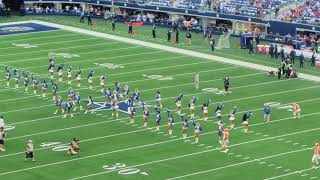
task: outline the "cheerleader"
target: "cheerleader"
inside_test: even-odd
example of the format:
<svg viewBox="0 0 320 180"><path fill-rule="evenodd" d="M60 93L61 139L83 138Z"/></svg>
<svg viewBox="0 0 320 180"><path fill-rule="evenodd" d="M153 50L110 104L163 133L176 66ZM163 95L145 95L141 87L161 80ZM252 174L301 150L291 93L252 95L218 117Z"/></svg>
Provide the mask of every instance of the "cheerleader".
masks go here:
<svg viewBox="0 0 320 180"><path fill-rule="evenodd" d="M112 89L109 88L105 89L104 94L105 98L106 98L104 106L105 105L112 103L111 102L111 97L112 93L111 95L111 90Z"/></svg>
<svg viewBox="0 0 320 180"><path fill-rule="evenodd" d="M156 128L156 131L159 131L160 126L161 116L160 111L157 110L156 113L156 126L155 124Z"/></svg>
<svg viewBox="0 0 320 180"><path fill-rule="evenodd" d="M82 87L81 86L81 70L79 70L76 75L77 85L78 88Z"/></svg>
<svg viewBox="0 0 320 180"><path fill-rule="evenodd" d="M195 105L195 103L198 98L199 97L194 96L193 99L191 96L190 101L190 102L188 106L189 106L191 119L194 119Z"/></svg>
<svg viewBox="0 0 320 180"><path fill-rule="evenodd" d="M67 73L67 85L71 85L72 79L72 70L70 66Z"/></svg>
<svg viewBox="0 0 320 180"><path fill-rule="evenodd" d="M121 86L119 81L116 81L115 84L115 91L116 91L118 95L120 95L121 98L123 98L121 92Z"/></svg>
<svg viewBox="0 0 320 180"><path fill-rule="evenodd" d="M143 113L143 117L144 123L143 127L147 127L148 119L149 115L150 115L148 111L148 109L146 106L142 109L144 109Z"/></svg>
<svg viewBox="0 0 320 180"><path fill-rule="evenodd" d="M24 82L25 92L27 92L29 88L29 79L27 74L24 74Z"/></svg>
<svg viewBox="0 0 320 180"><path fill-rule="evenodd" d="M217 120L219 121L222 120L222 116L221 112L224 107L224 104L223 103L219 103L218 106L217 106L215 111Z"/></svg>
<svg viewBox="0 0 320 180"><path fill-rule="evenodd" d="M105 88L105 75L104 75L100 77L100 83L101 89L101 93L103 93Z"/></svg>
<svg viewBox="0 0 320 180"><path fill-rule="evenodd" d="M61 96L58 96L56 100L56 112L55 110L54 114L57 114L60 110L62 115L64 113L64 109L62 107L63 100L62 100Z"/></svg>
<svg viewBox="0 0 320 180"><path fill-rule="evenodd" d="M5 74L6 84L8 88L10 84L11 74L9 70L10 69L7 69Z"/></svg>
<svg viewBox="0 0 320 180"><path fill-rule="evenodd" d="M130 103L130 106L128 107L128 111L130 118L129 124L130 123L134 123L134 116L136 111L134 106L133 103Z"/></svg>
<svg viewBox="0 0 320 180"><path fill-rule="evenodd" d="M70 88L69 87L68 94L68 102L73 102L71 103L75 104L75 95L74 91Z"/></svg>
<svg viewBox="0 0 320 180"><path fill-rule="evenodd" d="M244 131L244 133L247 133L248 132L249 122L248 123L249 118L253 115L253 113L249 111L250 112L248 112L243 115L242 122L243 127Z"/></svg>
<svg viewBox="0 0 320 180"><path fill-rule="evenodd" d="M140 99L140 93L138 89L135 89L134 94L133 92L133 97L134 103L136 103L141 104Z"/></svg>
<svg viewBox="0 0 320 180"><path fill-rule="evenodd" d="M42 97L46 97L46 93L48 86L45 80L42 80Z"/></svg>
<svg viewBox="0 0 320 180"><path fill-rule="evenodd" d="M18 89L19 88L19 84L20 76L17 70L15 69L14 68L15 82L15 89Z"/></svg>
<svg viewBox="0 0 320 180"><path fill-rule="evenodd" d="M128 99L129 93L129 89L128 85L125 85L123 91L123 95L125 100L127 101Z"/></svg>
<svg viewBox="0 0 320 180"><path fill-rule="evenodd" d="M62 70L64 66L64 64L60 64L58 67L57 71L58 75L58 81L61 82L62 82L63 71Z"/></svg>
<svg viewBox="0 0 320 180"><path fill-rule="evenodd" d="M162 109L161 96L160 91L157 91L155 96L155 100L156 102L155 107L159 108L157 109Z"/></svg>
<svg viewBox="0 0 320 180"><path fill-rule="evenodd" d="M119 107L117 103L117 101L116 101L112 103L112 117L116 116L114 117L118 118L118 113Z"/></svg>
<svg viewBox="0 0 320 180"><path fill-rule="evenodd" d="M236 106L234 106L232 111L229 113L230 127L232 129L234 129L235 115L238 109Z"/></svg>
<svg viewBox="0 0 320 180"><path fill-rule="evenodd" d="M181 113L181 107L182 101L181 103L183 95L182 93L181 95L177 97L176 102L175 101L177 108L177 114L180 115Z"/></svg>
<svg viewBox="0 0 320 180"><path fill-rule="evenodd" d="M72 107L72 103L71 102L67 102L65 105L65 115L62 117L65 118L68 116L66 115L70 115L71 119L73 117L72 110L71 112Z"/></svg>
<svg viewBox="0 0 320 180"><path fill-rule="evenodd" d="M90 70L87 78L88 83L88 87L91 91L93 88L93 76L94 72L91 68Z"/></svg>
<svg viewBox="0 0 320 180"><path fill-rule="evenodd" d="M93 106L93 100L91 96L88 96L87 110L86 110L84 114L87 114L89 112L94 113Z"/></svg>
<svg viewBox="0 0 320 180"><path fill-rule="evenodd" d="M224 128L222 144L223 151L221 152L227 153L228 151L228 146L229 142L228 137L229 139L229 133L228 128Z"/></svg>
<svg viewBox="0 0 320 180"><path fill-rule="evenodd" d="M223 125L222 121L218 121L217 123L218 131L217 129L218 135L218 140L219 144L221 144L222 146L223 140L222 142L223 136Z"/></svg>
<svg viewBox="0 0 320 180"><path fill-rule="evenodd" d="M186 120L182 114L181 118L182 124L182 138L185 139L187 138L187 132L189 125L187 119Z"/></svg>
<svg viewBox="0 0 320 180"><path fill-rule="evenodd" d="M79 92L77 92L75 96L76 105L74 109L72 110L74 111L78 110L76 109L79 108L81 112L83 109L81 103L81 98Z"/></svg>
<svg viewBox="0 0 320 180"><path fill-rule="evenodd" d="M195 143L198 143L199 141L199 137L201 130L202 132L202 127L201 127L199 122L195 123L193 119L192 118L192 123L194 127L194 133L195 139Z"/></svg>
<svg viewBox="0 0 320 180"><path fill-rule="evenodd" d="M38 84L38 79L37 81L36 77L34 77L33 82L33 94L36 95L37 94Z"/></svg>
<svg viewBox="0 0 320 180"><path fill-rule="evenodd" d="M170 111L167 111L168 115L168 134L171 135L172 135L173 131L174 121L173 117Z"/></svg>
<svg viewBox="0 0 320 180"><path fill-rule="evenodd" d="M117 92L117 91L114 90L113 94L111 96L111 101L114 103L118 103L119 96Z"/></svg>
<svg viewBox="0 0 320 180"><path fill-rule="evenodd" d="M54 83L52 87L52 92L53 100L56 100L57 96L58 87L56 83Z"/></svg>
<svg viewBox="0 0 320 180"><path fill-rule="evenodd" d="M211 101L209 98L206 103L203 104L202 109L203 115L203 119L206 123L207 122L208 116L208 107Z"/></svg>
<svg viewBox="0 0 320 180"><path fill-rule="evenodd" d="M49 73L49 77L50 79L54 79L54 67L51 63L48 68Z"/></svg>

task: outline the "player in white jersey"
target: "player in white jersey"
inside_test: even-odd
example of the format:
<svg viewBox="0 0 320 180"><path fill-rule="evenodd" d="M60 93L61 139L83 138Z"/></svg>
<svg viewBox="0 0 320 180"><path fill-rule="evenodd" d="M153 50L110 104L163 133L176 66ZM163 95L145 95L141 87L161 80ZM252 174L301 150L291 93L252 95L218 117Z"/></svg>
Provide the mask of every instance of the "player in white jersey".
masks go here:
<svg viewBox="0 0 320 180"><path fill-rule="evenodd" d="M196 90L200 89L199 88L200 79L199 74L200 73L196 72L194 74L194 81Z"/></svg>
<svg viewBox="0 0 320 180"><path fill-rule="evenodd" d="M28 140L28 142L26 146L26 153L25 160L30 159L32 159L32 161L35 161L34 155L33 150L34 152L34 147L32 141L33 140Z"/></svg>
<svg viewBox="0 0 320 180"><path fill-rule="evenodd" d="M70 85L71 85L72 79L72 70L70 66L69 69L67 72L67 84Z"/></svg>

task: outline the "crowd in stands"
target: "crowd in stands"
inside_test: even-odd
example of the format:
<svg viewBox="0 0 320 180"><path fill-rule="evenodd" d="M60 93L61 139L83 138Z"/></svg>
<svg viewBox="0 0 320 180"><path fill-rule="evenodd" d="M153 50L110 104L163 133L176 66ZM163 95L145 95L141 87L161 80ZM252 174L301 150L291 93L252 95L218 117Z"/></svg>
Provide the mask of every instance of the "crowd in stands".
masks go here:
<svg viewBox="0 0 320 180"><path fill-rule="evenodd" d="M303 23L316 25L320 25L320 1L318 0L307 0L306 2L294 8L287 12L281 17L280 18L284 21L299 23Z"/></svg>

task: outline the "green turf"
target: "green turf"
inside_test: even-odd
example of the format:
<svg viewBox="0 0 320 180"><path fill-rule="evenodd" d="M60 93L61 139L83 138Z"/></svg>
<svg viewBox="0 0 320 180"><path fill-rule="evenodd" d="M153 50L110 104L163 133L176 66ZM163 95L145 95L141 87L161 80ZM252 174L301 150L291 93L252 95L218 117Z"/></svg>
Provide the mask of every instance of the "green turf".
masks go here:
<svg viewBox="0 0 320 180"><path fill-rule="evenodd" d="M50 89L47 98L38 97L31 94L31 87L28 93L24 92L22 81L16 91L12 80L9 88L5 87L4 76L0 82L0 108L7 124L15 126L14 130L7 130L6 151L0 153L0 177L4 179L68 179L91 175L83 179L165 179L184 176L179 179L263 179L310 168L313 144L318 141L319 124L318 115L319 100L317 94L320 88L319 83L297 79L293 80L280 80L267 76L265 72L198 59L153 49L59 30L55 31L0 37L0 64L7 65L35 73L47 77L48 52L77 54L81 57L67 58L57 58L57 64L64 63L65 67L72 66L74 70L81 64L83 68L83 79L88 73L89 69L95 69L94 90L87 90L87 83L83 82L79 90L73 81L72 88L80 93L83 100L90 94L96 102L105 100L100 92L99 77L104 74L109 74L105 85L113 89L115 81L120 81L122 85L129 85L131 92L137 87L141 92L142 100L147 101L149 105L154 105L154 97L157 90L161 91L163 106L160 133L142 127L142 112L138 108L134 125L129 125L128 115L121 113L119 119L112 118L110 110L91 114L76 113L74 118L62 119L62 115L53 115L55 108ZM181 93L185 94L183 101L183 112L188 115L187 103L191 96L198 96L196 115L204 130L201 134L199 144L194 144L192 124L188 132L188 142L182 141L180 118L175 114L174 136L167 136L166 109L175 110L175 99ZM218 102L224 102L223 117L225 125L229 125L227 115L234 105L239 106L239 112L236 116L236 129L230 131L230 150L228 155L220 152L217 137L214 110ZM300 102L303 117L299 120L291 118L293 113L285 109L272 108L271 124L263 125L263 104L267 102L278 102L285 104ZM68 156L66 151L58 152L48 148L41 148L40 143L53 142L69 143L74 136L81 140L81 152L79 156ZM232 95L225 96L194 89L192 74L196 71L200 73L200 89L207 88L223 89L223 78L230 75ZM28 139L34 140L36 162L24 162L25 143ZM231 55L228 50L218 51L226 57L242 56L237 59L266 64L263 58L247 59L242 50L233 49ZM251 109L254 113L250 121L250 133L243 134L240 122L242 115ZM317 171L313 170L295 174L278 179L308 179L319 176ZM209 97L214 101L209 108L210 122L203 122L200 107ZM71 24L76 18L42 17L48 20L63 24ZM125 163L130 169L115 170L106 170L101 167L105 165L111 166L117 163ZM172 76L173 80L164 81L149 79L141 74ZM124 66L124 68L110 69L94 65L94 63L111 63ZM38 45L37 48L23 49L12 46L11 42ZM66 100L68 86L64 82L59 84L59 94ZM154 110L150 108L149 128L153 128L155 119ZM127 175L122 173L139 171L139 173ZM314 74L318 74L318 70L308 68ZM119 25L119 30L125 31L125 26ZM181 47L196 50L201 50L196 47L185 47ZM135 38L152 41L140 36Z"/></svg>

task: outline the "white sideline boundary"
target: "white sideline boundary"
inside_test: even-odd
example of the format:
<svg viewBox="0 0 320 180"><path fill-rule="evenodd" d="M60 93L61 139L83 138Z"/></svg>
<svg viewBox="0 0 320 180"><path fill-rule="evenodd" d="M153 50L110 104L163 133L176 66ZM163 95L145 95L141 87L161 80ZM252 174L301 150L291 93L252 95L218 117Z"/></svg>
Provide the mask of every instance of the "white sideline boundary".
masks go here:
<svg viewBox="0 0 320 180"><path fill-rule="evenodd" d="M139 40L122 37L94 31L82 29L74 27L62 25L57 24L38 20L31 20L29 21L24 21L19 23L36 23L61 29L77 33L88 34L86 35L94 36L100 38L104 38L122 42L127 43L143 46L151 48L158 49L178 54L181 54L193 57L205 59L222 63L226 64L237 65L239 66L253 69L267 72L271 70L276 71L278 69L271 67L257 64L246 62L241 61L217 56L189 50L178 48L162 45L154 43L146 42ZM299 77L303 79L308 80L320 82L320 77L308 74L303 73L299 73Z"/></svg>

